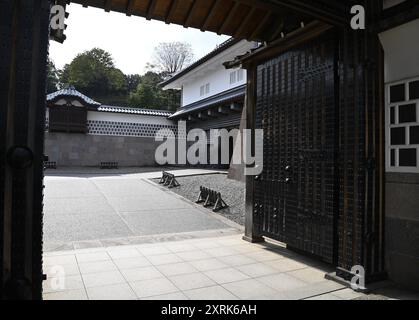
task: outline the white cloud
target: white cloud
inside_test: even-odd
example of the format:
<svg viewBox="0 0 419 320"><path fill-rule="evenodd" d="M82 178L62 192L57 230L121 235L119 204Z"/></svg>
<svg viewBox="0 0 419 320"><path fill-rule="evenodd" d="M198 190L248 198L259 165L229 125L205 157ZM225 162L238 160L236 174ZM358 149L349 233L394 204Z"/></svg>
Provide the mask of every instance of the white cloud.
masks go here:
<svg viewBox="0 0 419 320"><path fill-rule="evenodd" d="M124 14L112 12L108 13L101 9L93 8L85 8L76 4L71 4L66 8L70 15L66 22L68 26L66 33L67 39L62 45L51 40L50 49L50 57L55 63L57 67L61 68L72 60L77 54L95 47L99 47L111 53L115 60L116 66L127 74L138 73L143 74L146 63L151 61L154 48L161 42L182 41L190 43L194 49L195 59L199 58L211 51L219 44L226 40L228 36L219 36L214 33L205 32L172 24L168 25L159 21L148 21L144 18L134 16L128 17Z"/></svg>

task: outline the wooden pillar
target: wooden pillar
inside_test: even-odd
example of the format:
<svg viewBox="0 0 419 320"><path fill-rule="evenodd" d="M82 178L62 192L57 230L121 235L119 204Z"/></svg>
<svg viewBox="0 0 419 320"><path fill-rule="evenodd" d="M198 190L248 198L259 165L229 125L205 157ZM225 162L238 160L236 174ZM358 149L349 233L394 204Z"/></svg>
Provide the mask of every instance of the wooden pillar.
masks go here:
<svg viewBox="0 0 419 320"><path fill-rule="evenodd" d="M50 0L1 0L0 5L0 79L0 221L0 299L42 299L42 215L43 181L43 148L46 94L46 69L48 48Z"/></svg>
<svg viewBox="0 0 419 320"><path fill-rule="evenodd" d="M384 108L383 51L376 32L373 28L375 22L379 16L381 8L375 4L366 1L365 6L368 17L366 30L354 30L347 28L341 32L339 69L340 81L340 101L339 105L340 123L339 151L340 195L338 233L339 245L337 276L349 280L353 277L350 270L355 266L361 266L365 269L367 282L371 282L385 277L384 268L384 209L383 205L384 185Z"/></svg>
<svg viewBox="0 0 419 320"><path fill-rule="evenodd" d="M245 234L243 238L245 240L254 243L259 242L263 242L264 238L260 235L259 226L254 215L254 188L255 176L246 176L246 186L245 209ZM255 129L256 94L256 66L250 65L247 70L247 85L245 101L246 115L246 129ZM253 134L252 141L252 155L255 151L255 138Z"/></svg>

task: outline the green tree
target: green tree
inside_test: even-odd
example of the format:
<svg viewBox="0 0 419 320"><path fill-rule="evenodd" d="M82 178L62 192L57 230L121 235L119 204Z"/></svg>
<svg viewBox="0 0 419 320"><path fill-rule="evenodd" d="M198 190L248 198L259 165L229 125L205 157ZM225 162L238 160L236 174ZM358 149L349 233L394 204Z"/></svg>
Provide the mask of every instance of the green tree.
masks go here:
<svg viewBox="0 0 419 320"><path fill-rule="evenodd" d="M130 105L140 108L158 109L167 110L175 110L179 107L180 101L180 92L173 90L163 91L159 84L163 81L163 75L152 71L149 71L141 77L139 84L135 91L130 94L129 101Z"/></svg>
<svg viewBox="0 0 419 320"><path fill-rule="evenodd" d="M54 62L52 60L48 59L47 68L47 89L46 89L48 94L57 91L59 82L59 73L55 66Z"/></svg>
<svg viewBox="0 0 419 320"><path fill-rule="evenodd" d="M135 91L131 93L129 101L131 105L136 106L140 108L159 109L163 107L162 104L161 93L158 85L162 80L159 74L149 71L141 77L138 85Z"/></svg>
<svg viewBox="0 0 419 320"><path fill-rule="evenodd" d="M128 93L130 93L136 90L140 82L141 78L141 76L137 74L134 74L130 75L125 75L127 88Z"/></svg>
<svg viewBox="0 0 419 320"><path fill-rule="evenodd" d="M97 98L102 96L119 95L123 95L127 93L127 89L125 77L121 70L116 68L111 54L99 48L95 48L91 50L84 52L76 56L72 62L68 65L66 65L60 75L60 84L72 84L80 91L92 97Z"/></svg>

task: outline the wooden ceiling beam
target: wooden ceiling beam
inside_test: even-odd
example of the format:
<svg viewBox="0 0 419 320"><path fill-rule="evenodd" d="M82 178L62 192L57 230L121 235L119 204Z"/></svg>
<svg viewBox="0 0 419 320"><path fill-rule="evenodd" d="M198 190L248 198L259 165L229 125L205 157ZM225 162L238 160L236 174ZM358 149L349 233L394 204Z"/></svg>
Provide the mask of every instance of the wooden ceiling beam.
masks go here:
<svg viewBox="0 0 419 320"><path fill-rule="evenodd" d="M270 40L273 41L280 37L284 29L285 23L284 24L284 19L281 19L279 23L277 24L275 28L277 30L274 30L272 36Z"/></svg>
<svg viewBox="0 0 419 320"><path fill-rule="evenodd" d="M180 0L172 0L168 8L167 12L165 16L164 21L166 24L170 24L170 19L174 13L178 5L179 1Z"/></svg>
<svg viewBox="0 0 419 320"><path fill-rule="evenodd" d="M209 23L215 15L215 12L216 14L218 8L222 1L220 0L214 0L213 4L212 5L209 10L209 11L204 20L203 24L201 28L201 31L206 31Z"/></svg>
<svg viewBox="0 0 419 320"><path fill-rule="evenodd" d="M383 12L381 19L378 23L377 28L378 32L388 31L387 30L401 25L411 21L419 18L419 3L415 0L408 0L400 4L385 10Z"/></svg>
<svg viewBox="0 0 419 320"><path fill-rule="evenodd" d="M154 11L157 1L158 0L150 0L149 4L147 9L146 16L145 16L147 20L151 20L152 15Z"/></svg>
<svg viewBox="0 0 419 320"><path fill-rule="evenodd" d="M249 11L246 16L242 21L234 34L234 38L238 38L242 35L244 30L248 25L257 9L254 7L252 7Z"/></svg>
<svg viewBox="0 0 419 320"><path fill-rule="evenodd" d="M223 34L224 31L227 26L232 22L235 17L237 11L240 5L240 3L236 1L235 0L232 8L228 13L227 17L224 20L222 24L217 31L218 36L219 35Z"/></svg>
<svg viewBox="0 0 419 320"><path fill-rule="evenodd" d="M300 14L334 25L340 26L349 25L350 21L350 10L349 6L339 3L339 1L331 0L327 0L327 7L325 4L326 0L321 3L316 0L266 0L267 3L279 6Z"/></svg>
<svg viewBox="0 0 419 320"><path fill-rule="evenodd" d="M264 30L272 15L273 14L269 11L262 20L259 24L258 26L249 37L252 40L259 40L259 36Z"/></svg>
<svg viewBox="0 0 419 320"><path fill-rule="evenodd" d="M110 12L111 10L111 8L112 0L105 0L104 5L104 9L106 12Z"/></svg>
<svg viewBox="0 0 419 320"><path fill-rule="evenodd" d="M350 23L350 8L348 5L335 0L322 0L321 4L318 0L266 0L262 1L248 0L235 0L244 4L268 10L274 13L284 14L284 10L290 13L314 18L315 19L335 25L343 26Z"/></svg>
<svg viewBox="0 0 419 320"><path fill-rule="evenodd" d="M185 20L183 24L184 27L187 28L189 27L194 14L197 6L198 2L197 0L194 0L191 5L189 9Z"/></svg>
<svg viewBox="0 0 419 320"><path fill-rule="evenodd" d="M136 0L128 0L126 11L126 15L129 16L131 16L133 12L134 6Z"/></svg>

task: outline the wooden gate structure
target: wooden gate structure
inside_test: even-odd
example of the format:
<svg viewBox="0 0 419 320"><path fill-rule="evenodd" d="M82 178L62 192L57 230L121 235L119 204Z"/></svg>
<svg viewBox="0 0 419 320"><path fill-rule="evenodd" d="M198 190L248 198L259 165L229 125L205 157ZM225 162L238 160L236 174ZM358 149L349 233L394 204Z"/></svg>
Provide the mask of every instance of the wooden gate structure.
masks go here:
<svg viewBox="0 0 419 320"><path fill-rule="evenodd" d="M240 64L249 70L246 103L248 128L261 127L266 130L265 172L260 177L247 177L246 210L246 239L257 241L264 235L283 240L296 249L316 255L338 267L337 275L348 279L352 265L364 265L369 280L373 280L384 272L383 251L383 192L384 147L383 132L383 69L382 52L377 35L381 28L387 28L415 18L415 11L409 10L416 2L408 0L403 12L397 10L390 16L382 15L383 1L285 0L75 0L71 2L123 13L229 35L242 39L262 41L265 45L228 65ZM0 5L0 274L0 298L42 299L42 216L43 148L46 96L45 87L50 5L70 2L61 0L1 0ZM362 3L367 11L367 30L350 30L350 7Z"/></svg>
<svg viewBox="0 0 419 320"><path fill-rule="evenodd" d="M367 283L385 277L384 266L384 212L383 201L384 179L384 165L383 52L377 36L372 33L333 28L315 22L290 34L288 40L280 40L226 64L229 68L242 63L249 72L247 116L248 127L264 129L264 171L259 177L247 177L247 210L252 213L247 225L245 240L260 241L263 235L288 243L290 248L316 256L329 263L336 265L338 277L348 280L353 277L351 270L355 265L365 267Z"/></svg>
<svg viewBox="0 0 419 320"><path fill-rule="evenodd" d="M255 221L262 234L286 243L290 247L319 256L329 263L335 262L335 236L337 201L336 159L338 150L337 139L338 135L336 101L336 36L333 32L331 36L318 38L286 52L257 66L256 121L256 128L264 130L264 169L262 174L255 179L254 209Z"/></svg>

